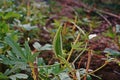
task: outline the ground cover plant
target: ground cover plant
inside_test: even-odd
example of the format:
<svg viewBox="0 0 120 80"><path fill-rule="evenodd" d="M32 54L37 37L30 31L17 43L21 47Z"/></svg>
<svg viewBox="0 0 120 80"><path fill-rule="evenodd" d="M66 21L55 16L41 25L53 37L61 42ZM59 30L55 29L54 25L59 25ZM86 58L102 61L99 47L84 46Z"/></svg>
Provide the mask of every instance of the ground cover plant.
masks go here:
<svg viewBox="0 0 120 80"><path fill-rule="evenodd" d="M119 9L120 5L119 0L105 0L107 1L101 0L1 0L0 7L0 80L119 80L120 78L120 35L120 11Z"/></svg>

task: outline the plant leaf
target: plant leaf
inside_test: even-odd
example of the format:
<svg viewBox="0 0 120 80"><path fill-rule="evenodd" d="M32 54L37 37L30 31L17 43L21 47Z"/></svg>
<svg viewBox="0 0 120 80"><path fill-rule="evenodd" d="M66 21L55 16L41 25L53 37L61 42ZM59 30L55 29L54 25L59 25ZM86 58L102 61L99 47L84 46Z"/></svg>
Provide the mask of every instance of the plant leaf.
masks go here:
<svg viewBox="0 0 120 80"><path fill-rule="evenodd" d="M33 62L40 53L41 52L37 52L33 54L31 54L29 62Z"/></svg>
<svg viewBox="0 0 120 80"><path fill-rule="evenodd" d="M5 36L5 41L6 41L8 45L9 43L10 48L11 46L13 51L16 55L16 56L20 57L24 60L26 60L25 55L24 55L22 50L18 45L18 44L13 41L10 37L11 36L7 36L6 38Z"/></svg>
<svg viewBox="0 0 120 80"><path fill-rule="evenodd" d="M57 31L53 41L53 47L55 54L56 57L61 56L63 56L62 49L63 51L62 46L62 38L61 34L62 26L60 26Z"/></svg>
<svg viewBox="0 0 120 80"><path fill-rule="evenodd" d="M87 75L87 80L92 80L92 79L90 75Z"/></svg>
<svg viewBox="0 0 120 80"><path fill-rule="evenodd" d="M120 25L117 24L116 27L116 33L120 33Z"/></svg>
<svg viewBox="0 0 120 80"><path fill-rule="evenodd" d="M27 58L27 62L31 61L30 60L30 58L32 54L30 48L27 41L26 43L25 41L24 47L25 45L25 47L24 51L26 55L24 56Z"/></svg>
<svg viewBox="0 0 120 80"><path fill-rule="evenodd" d="M109 54L110 55L115 57L116 56L120 56L120 52L119 52L115 50L113 50L109 48L105 48L104 52Z"/></svg>
<svg viewBox="0 0 120 80"><path fill-rule="evenodd" d="M27 65L28 64L22 63L16 63L13 67L12 69L8 70L7 71L6 75L8 75L12 73L15 73L18 69L25 70Z"/></svg>
<svg viewBox="0 0 120 80"><path fill-rule="evenodd" d="M33 45L34 48L38 50L40 50L42 46L41 45L41 44L37 42L36 41Z"/></svg>
<svg viewBox="0 0 120 80"><path fill-rule="evenodd" d="M0 73L0 80L7 80L8 77L1 72Z"/></svg>
<svg viewBox="0 0 120 80"><path fill-rule="evenodd" d="M51 50L52 49L52 45L48 44L46 44L40 48L42 49L40 50Z"/></svg>
<svg viewBox="0 0 120 80"><path fill-rule="evenodd" d="M60 80L72 80L67 73L63 72L59 74Z"/></svg>
<svg viewBox="0 0 120 80"><path fill-rule="evenodd" d="M20 79L27 79L28 77L28 75L20 73L17 73L17 74L9 76L9 78L13 80Z"/></svg>
<svg viewBox="0 0 120 80"><path fill-rule="evenodd" d="M52 49L52 45L48 44L46 44L43 46L41 46L41 44L37 42L36 41L33 45L33 47L39 51L44 50L51 50Z"/></svg>

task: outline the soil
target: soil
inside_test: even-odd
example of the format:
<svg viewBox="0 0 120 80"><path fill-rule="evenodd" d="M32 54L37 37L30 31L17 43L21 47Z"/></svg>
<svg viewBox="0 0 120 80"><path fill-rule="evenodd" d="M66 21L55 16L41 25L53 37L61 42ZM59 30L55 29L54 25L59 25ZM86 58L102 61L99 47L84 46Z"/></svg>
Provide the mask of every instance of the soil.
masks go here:
<svg viewBox="0 0 120 80"><path fill-rule="evenodd" d="M104 32L110 28L109 24L103 19L101 17L101 25L100 25L96 28L91 31L92 35L94 33L98 35L98 38L90 40L89 39L89 44L88 48L89 47L95 51L102 51L98 54L93 53L92 55L92 59L91 60L89 69L94 70L98 68L104 64L106 60L105 61L106 57L104 52L103 54L103 50L106 48L110 48L115 50L119 50L119 46L113 42L112 38L106 37L103 35L102 36L102 32ZM70 18L74 18L74 12L72 8L75 8L84 7L86 6L77 0L76 1L70 0L57 0L59 5L62 6L62 10L58 13L53 13L56 15L51 18L49 18L47 24L46 22L46 27L51 28L52 28L51 23L55 20L53 19L58 19L61 17L59 16L64 16ZM113 61L109 63L101 69L94 73L97 77L98 76L102 78L102 80L120 80L120 66L115 62ZM48 64L52 64L57 60L53 58L54 53L52 51L48 51L46 52L42 52L44 53L39 56L42 57L45 59L47 65ZM85 55L82 56L79 61L77 61L75 65L77 69L84 68L86 68L86 64L88 59L88 55L86 52ZM111 15L106 15L107 19L111 22L112 26L114 26L118 23L120 23L116 18L109 16ZM92 12L88 11L86 16L89 16L90 18L91 13ZM92 80L99 80L98 78L94 77L92 77ZM87 28L86 31L89 31ZM113 28L114 30L114 27L112 27ZM119 61L119 58L118 59Z"/></svg>
<svg viewBox="0 0 120 80"><path fill-rule="evenodd" d="M115 62L111 62L109 63L101 69L94 73L96 75L100 77L101 78L103 79L101 80L120 80L120 66ZM106 57L102 55L94 55L96 54L92 55L92 56L89 69L91 70L95 70L101 66L105 63L105 59ZM79 62L75 65L77 65L77 68L86 68L86 64L88 59L88 55L86 55L81 58L81 62ZM98 78L94 77L92 77L92 80L100 80Z"/></svg>

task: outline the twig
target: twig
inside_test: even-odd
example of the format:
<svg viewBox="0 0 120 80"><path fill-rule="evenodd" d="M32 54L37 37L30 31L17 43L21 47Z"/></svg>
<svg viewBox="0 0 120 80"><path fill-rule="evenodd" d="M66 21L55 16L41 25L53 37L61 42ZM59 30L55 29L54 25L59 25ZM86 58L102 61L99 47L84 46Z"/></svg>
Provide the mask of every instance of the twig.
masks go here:
<svg viewBox="0 0 120 80"><path fill-rule="evenodd" d="M27 21L30 21L28 19L30 16L30 0L28 0L27 5Z"/></svg>
<svg viewBox="0 0 120 80"><path fill-rule="evenodd" d="M4 0L4 5L5 9L7 7L6 3L7 4L6 0Z"/></svg>
<svg viewBox="0 0 120 80"><path fill-rule="evenodd" d="M106 61L105 62L102 66L101 66L95 70L89 73L90 74L92 74L98 71L104 67L110 62Z"/></svg>
<svg viewBox="0 0 120 80"><path fill-rule="evenodd" d="M34 65L33 63L29 63L30 68L31 68L32 74L31 74L34 80L36 80L37 76L36 78L36 74L34 70L34 67L31 66L35 66Z"/></svg>
<svg viewBox="0 0 120 80"><path fill-rule="evenodd" d="M30 65L32 71L32 75L34 80L38 80L38 73L39 75L38 68L37 58L38 60L37 56L35 60L32 64L31 62ZM32 54L35 54L33 53L37 52L36 48L33 52L32 50ZM33 66L33 67L32 68L32 66Z"/></svg>
<svg viewBox="0 0 120 80"><path fill-rule="evenodd" d="M82 2L80 2L82 7L85 8L85 11L88 12L88 10L95 12L98 12L109 15L110 16L114 17L118 19L120 19L120 16L117 15L110 12L105 11L95 8L91 7L87 5L81 1Z"/></svg>
<svg viewBox="0 0 120 80"><path fill-rule="evenodd" d="M92 51L91 49L88 53L88 59L86 68L86 72L87 74L90 66L91 58ZM88 75L85 75L84 78L84 80L86 80L86 76Z"/></svg>
<svg viewBox="0 0 120 80"><path fill-rule="evenodd" d="M83 48L82 52L80 52L80 53L75 59L72 63L73 64L77 61L80 56L84 53L87 47L87 41L85 44L84 50Z"/></svg>
<svg viewBox="0 0 120 80"><path fill-rule="evenodd" d="M99 12L95 12L102 17L110 26L112 25L108 19L100 13Z"/></svg>
<svg viewBox="0 0 120 80"><path fill-rule="evenodd" d="M81 63L84 57L82 57L78 63L78 66L76 67L80 68Z"/></svg>
<svg viewBox="0 0 120 80"><path fill-rule="evenodd" d="M116 18L120 19L120 16L117 15L106 11L101 10L94 8L94 11L99 11L97 12L103 13Z"/></svg>
<svg viewBox="0 0 120 80"><path fill-rule="evenodd" d="M81 79L85 76L88 75L90 75L98 71L104 67L110 62L106 61L105 62L102 66L101 66L93 71L82 76Z"/></svg>

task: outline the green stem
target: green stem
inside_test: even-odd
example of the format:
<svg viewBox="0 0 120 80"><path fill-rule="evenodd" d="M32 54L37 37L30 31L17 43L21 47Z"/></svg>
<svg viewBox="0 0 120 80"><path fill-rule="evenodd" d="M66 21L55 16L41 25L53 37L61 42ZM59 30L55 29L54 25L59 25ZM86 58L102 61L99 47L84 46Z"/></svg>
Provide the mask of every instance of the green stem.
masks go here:
<svg viewBox="0 0 120 80"><path fill-rule="evenodd" d="M102 66L101 66L95 70L89 73L87 73L80 78L82 78L86 75L90 75L98 71L104 67L110 62L106 61L105 62Z"/></svg>
<svg viewBox="0 0 120 80"><path fill-rule="evenodd" d="M92 74L98 71L104 67L110 62L106 61L105 62L102 66L101 66L95 70L89 73L90 74Z"/></svg>
<svg viewBox="0 0 120 80"><path fill-rule="evenodd" d="M72 46L72 50L71 48L69 55L67 59L68 62L74 50ZM77 43L80 37L80 35L79 33L74 43L74 45Z"/></svg>

